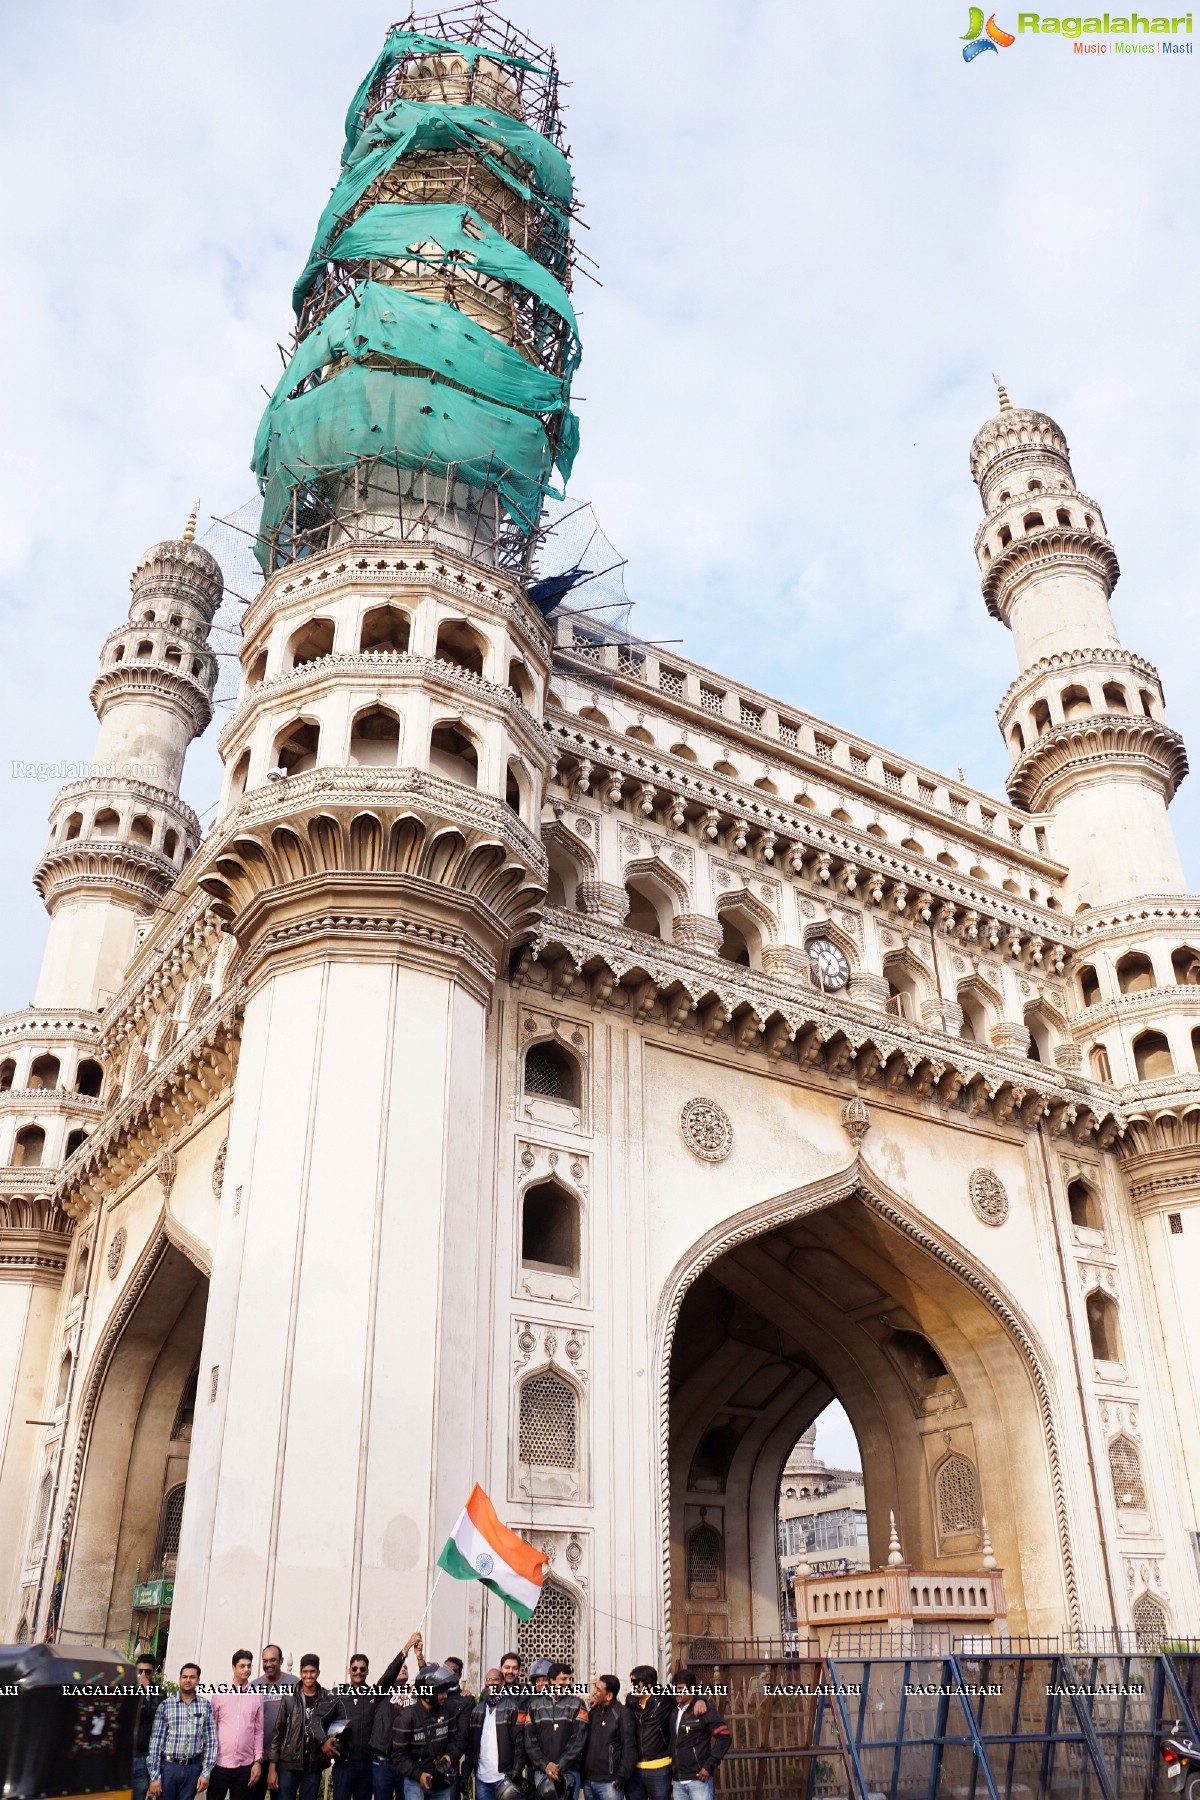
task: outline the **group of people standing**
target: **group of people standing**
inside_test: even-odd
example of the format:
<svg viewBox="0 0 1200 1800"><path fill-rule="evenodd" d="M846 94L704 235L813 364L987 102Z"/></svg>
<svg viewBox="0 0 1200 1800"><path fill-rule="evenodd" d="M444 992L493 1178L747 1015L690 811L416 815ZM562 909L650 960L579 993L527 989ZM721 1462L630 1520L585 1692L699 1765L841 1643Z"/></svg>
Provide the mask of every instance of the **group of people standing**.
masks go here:
<svg viewBox="0 0 1200 1800"><path fill-rule="evenodd" d="M459 1800L468 1779L474 1783L474 1800L712 1800L715 1773L731 1742L728 1726L686 1669L678 1669L665 1687L649 1664L633 1669L625 1702L617 1676L601 1675L586 1695L563 1662L534 1661L525 1677L518 1653L508 1652L487 1675L479 1698L463 1689L461 1658L429 1662L416 1632L373 1684L367 1656L351 1657L348 1681L327 1689L321 1685L319 1657L302 1655L299 1677L284 1671L280 1647L266 1645L257 1677L249 1650L234 1652L230 1681L201 1689L199 1665L183 1664L175 1694L157 1689L153 1658L137 1659L140 1697L132 1800L263 1800L315 1800L323 1773L330 1768L333 1800ZM416 1676L410 1682L406 1660L416 1658Z"/></svg>

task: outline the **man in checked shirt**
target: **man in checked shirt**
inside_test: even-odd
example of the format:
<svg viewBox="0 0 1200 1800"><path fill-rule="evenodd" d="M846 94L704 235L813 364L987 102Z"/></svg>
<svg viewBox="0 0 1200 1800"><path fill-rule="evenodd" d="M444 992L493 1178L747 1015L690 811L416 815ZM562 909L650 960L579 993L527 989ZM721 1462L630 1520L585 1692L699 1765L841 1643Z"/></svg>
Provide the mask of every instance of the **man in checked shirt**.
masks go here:
<svg viewBox="0 0 1200 1800"><path fill-rule="evenodd" d="M155 1800L190 1800L206 1790L217 1753L217 1725L208 1699L196 1693L201 1671L199 1665L191 1661L180 1668L178 1694L165 1696L155 1717L147 1759L150 1781L148 1793Z"/></svg>

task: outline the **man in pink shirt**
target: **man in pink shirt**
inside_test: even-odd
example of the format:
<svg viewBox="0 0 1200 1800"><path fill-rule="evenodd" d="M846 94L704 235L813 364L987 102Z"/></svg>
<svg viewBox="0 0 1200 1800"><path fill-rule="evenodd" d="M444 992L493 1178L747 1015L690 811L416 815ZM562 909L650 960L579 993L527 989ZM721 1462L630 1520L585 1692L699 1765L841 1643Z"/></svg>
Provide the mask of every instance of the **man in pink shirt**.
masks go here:
<svg viewBox="0 0 1200 1800"><path fill-rule="evenodd" d="M263 1750L263 1701L261 1693L249 1687L253 1659L250 1650L238 1649L232 1657L232 1683L210 1693L209 1700L217 1725L217 1758L209 1783L209 1800L245 1800L249 1789L261 1776Z"/></svg>

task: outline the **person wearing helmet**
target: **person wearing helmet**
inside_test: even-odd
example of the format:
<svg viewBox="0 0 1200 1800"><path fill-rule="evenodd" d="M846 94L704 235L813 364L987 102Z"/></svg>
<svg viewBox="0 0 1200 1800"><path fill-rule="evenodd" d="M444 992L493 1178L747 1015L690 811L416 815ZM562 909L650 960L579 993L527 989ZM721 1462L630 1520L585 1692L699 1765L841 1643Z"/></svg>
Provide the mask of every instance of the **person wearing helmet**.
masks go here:
<svg viewBox="0 0 1200 1800"><path fill-rule="evenodd" d="M571 1689L571 1670L564 1662L550 1664L545 1687L528 1698L524 1730L525 1755L533 1776L534 1791L539 1800L563 1800L574 1795L578 1782L577 1773L586 1739L588 1718L587 1706Z"/></svg>
<svg viewBox="0 0 1200 1800"><path fill-rule="evenodd" d="M446 1800L457 1800L459 1763L466 1747L466 1718L446 1706L447 1697L457 1684L454 1672L442 1665L427 1665L418 1672L412 1703L396 1714L391 1736L391 1762L404 1783L404 1800L421 1800L433 1792Z"/></svg>
<svg viewBox="0 0 1200 1800"><path fill-rule="evenodd" d="M674 1800L713 1800L715 1771L731 1746L732 1738L728 1727L716 1708L700 1711L695 1677L685 1668L679 1668L672 1677L676 1709L671 1723L673 1794Z"/></svg>
<svg viewBox="0 0 1200 1800"><path fill-rule="evenodd" d="M476 1800L512 1800L521 1794L520 1781L524 1758L522 1697L506 1685L500 1668L488 1672L482 1696L473 1709L470 1717L465 1769L473 1774Z"/></svg>

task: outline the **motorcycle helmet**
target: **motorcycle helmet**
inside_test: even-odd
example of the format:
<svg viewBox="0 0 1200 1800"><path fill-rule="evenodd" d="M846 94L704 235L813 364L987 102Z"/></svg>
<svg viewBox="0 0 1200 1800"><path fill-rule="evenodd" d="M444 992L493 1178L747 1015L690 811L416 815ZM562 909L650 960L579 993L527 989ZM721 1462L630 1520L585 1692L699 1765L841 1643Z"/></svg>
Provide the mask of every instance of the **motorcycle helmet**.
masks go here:
<svg viewBox="0 0 1200 1800"><path fill-rule="evenodd" d="M545 1772L540 1772L535 1776L534 1785L534 1793L537 1800L561 1800L566 1790L566 1783L561 1777L557 1782Z"/></svg>
<svg viewBox="0 0 1200 1800"><path fill-rule="evenodd" d="M552 1664L549 1658L536 1660L530 1665L529 1674L530 1681L534 1681L540 1678L548 1679Z"/></svg>
<svg viewBox="0 0 1200 1800"><path fill-rule="evenodd" d="M529 1800L528 1792L508 1776L502 1775L496 1786L496 1800Z"/></svg>

